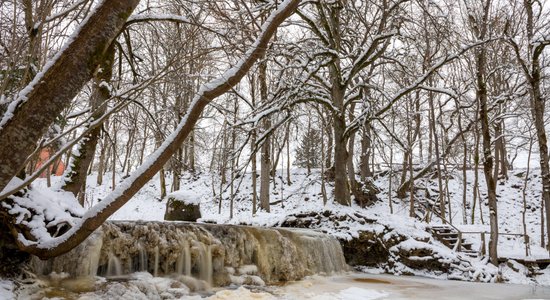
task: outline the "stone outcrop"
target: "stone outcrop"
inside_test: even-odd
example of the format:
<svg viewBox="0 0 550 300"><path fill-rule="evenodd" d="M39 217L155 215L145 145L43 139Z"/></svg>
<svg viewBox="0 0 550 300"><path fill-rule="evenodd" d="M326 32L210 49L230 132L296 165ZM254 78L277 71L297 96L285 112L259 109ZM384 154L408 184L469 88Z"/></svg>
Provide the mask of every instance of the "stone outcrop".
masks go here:
<svg viewBox="0 0 550 300"><path fill-rule="evenodd" d="M498 273L489 265L485 271L479 271L479 266L474 267L469 257L453 252L430 236L427 232L422 235L406 235L387 225L381 224L375 220L358 213L334 214L328 211L318 213L314 212L297 214L289 216L279 225L285 227L312 228L324 228L339 237L346 261L351 266L361 269L365 267L370 268L377 268L391 274L416 275L416 274L427 275L431 274L435 276L446 274L448 279L488 282L494 280ZM353 234L341 234L350 231L350 226L362 228Z"/></svg>

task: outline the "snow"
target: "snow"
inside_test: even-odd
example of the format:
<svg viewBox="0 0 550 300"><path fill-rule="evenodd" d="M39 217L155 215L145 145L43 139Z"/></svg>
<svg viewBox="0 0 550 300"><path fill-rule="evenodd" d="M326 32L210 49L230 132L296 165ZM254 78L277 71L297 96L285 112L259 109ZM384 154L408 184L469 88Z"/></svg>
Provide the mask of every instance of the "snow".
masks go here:
<svg viewBox="0 0 550 300"><path fill-rule="evenodd" d="M15 295L13 292L14 288L14 284L12 281L6 280L0 280L0 299L7 300L16 299Z"/></svg>
<svg viewBox="0 0 550 300"><path fill-rule="evenodd" d="M351 219L340 222L339 226L328 222L317 225L316 229L338 237L348 239L358 235L361 230L384 232L385 226L393 229L385 234L384 239L389 239L396 234L410 237L398 244L392 251L400 249L409 250L418 248L431 249L433 256L411 256L411 260L438 260L451 263L457 259L457 253L433 240L426 231L426 224L408 217L407 204L394 197L394 214L389 213L387 191L388 177L376 178L376 183L383 191L379 195L382 201L367 209L356 207L343 207L330 202L323 206L319 188L320 170L313 170L310 176L305 169L292 169L291 185L281 184L282 172L277 173L275 189L271 184L271 202L283 200L282 204L272 205L272 213L260 211L254 216L251 212L251 174L245 173L235 195L235 218L229 219L229 188L224 189L221 215L218 211L218 198L212 196L212 186L219 187L219 176L205 173L192 175L185 172L182 178L182 190L174 194L201 200L202 221L235 224L249 224L263 226L275 226L291 214L330 210L331 214L353 216L357 213L376 222L361 224ZM317 300L368 299L458 299L439 291L426 291L419 287L417 292L429 296L416 298L409 294L378 286L361 286L351 282L333 287L333 280L316 278L270 293L242 288L218 291L208 299L313 299ZM527 276L527 269L519 263L511 261L498 267L491 265L486 258L472 259L461 257L469 262L472 275L470 279L454 274L440 274L411 270L397 263L394 272L410 273L426 278L451 279L487 281L495 281L497 273L507 282L533 286L533 290L542 285L550 285L550 268L541 270L535 278ZM198 295L189 294L183 286L179 289L170 288L174 279L156 278L146 273L134 279L135 285L110 284L108 289L101 295L91 294L81 299L156 299L150 295L180 295L175 299L205 299ZM111 220L163 220L167 197L160 199L159 179L157 175L124 206L112 216ZM521 170L515 170L503 185L499 185L499 219L502 232L521 232L521 190L513 187L523 182L523 178L515 176ZM528 210L527 216L528 230L531 237L531 253L528 258L547 257L547 252L537 245L541 226L537 222L541 193L536 190L541 176L535 171L528 180L527 203L535 210ZM462 225L460 208L462 186L459 174L453 174L455 178L449 181L454 224L464 231L487 231L489 226L480 224L479 211L476 207L476 225ZM70 207L73 200L65 199L55 188L63 177L52 177L53 188L46 189L44 180L40 179L33 186L31 199L45 196L57 206ZM105 174L103 186L96 186L96 173L88 177L87 196L87 207L96 203L111 192L111 174ZM525 259L524 249L521 238L500 238L499 254ZM234 284L240 285L251 280L259 287L263 286L260 277L254 280L255 266L245 266L233 272L231 279ZM505 285L500 284L495 287L478 285L470 287L488 288L484 295L502 295L501 299L530 299L525 295L515 291L521 287L509 288L511 292L503 294L500 287L508 289ZM443 281L436 281L435 286L456 292L466 284ZM467 239L474 242L474 249L480 247L478 235L466 235ZM378 273L385 271L377 268L366 268L363 272ZM428 180L417 182L421 187L437 183ZM468 172L468 193L470 193L473 174ZM484 217L487 222L487 205L482 204ZM333 187L329 184L326 189L330 198ZM481 193L485 192L484 181L480 181ZM122 179L122 174L117 174L117 185ZM496 299L481 295L479 299ZM166 182L171 183L171 177L167 174ZM321 280L323 287L315 288ZM78 209L74 212L82 213L84 209ZM429 239L430 243L420 242ZM471 219L468 211L467 220ZM530 298L545 298L540 296Z"/></svg>
<svg viewBox="0 0 550 300"><path fill-rule="evenodd" d="M244 265L238 269L239 274L256 274L258 271L258 269L256 265Z"/></svg>
<svg viewBox="0 0 550 300"><path fill-rule="evenodd" d="M127 20L127 23L137 22L142 21L146 21L163 20L179 22L185 23L189 23L190 21L189 19L183 16L176 15L170 14L162 14L158 13L160 14L139 14L130 16Z"/></svg>
<svg viewBox="0 0 550 300"><path fill-rule="evenodd" d="M329 224L324 224L318 229L342 238L350 238L357 235L358 230L365 228L379 232L386 226L391 226L395 231L408 236L413 236L420 240L431 237L425 230L426 224L409 218L407 208L408 203L403 203L393 196L395 214L389 214L387 194L385 190L378 196L383 200L374 206L364 210L356 206L346 208L330 202L323 206L319 186L319 170L315 170L308 176L305 169L294 169L291 175L292 185L282 185L278 175L275 189L271 188L271 202L283 200L281 204L273 205L271 214L259 210L254 216L251 212L251 180L250 173L246 173L235 195L235 215L233 219L229 219L229 189L223 189L222 213L218 213L218 197L212 196L212 185L219 187L219 178L215 175L204 174L197 176L184 175L182 182L182 190L178 194L192 197L201 201L202 221L232 224L248 224L258 226L273 226L283 221L288 215L313 211L327 210L337 214L351 214L358 212L378 222L374 224L361 224L354 222L343 222L340 227L350 227L346 231L342 230ZM131 200L110 218L116 220L162 220L164 215L166 199L159 199L159 180L156 176ZM513 187L523 183L523 179L515 176L520 170L513 173L504 185L498 185L499 203L499 216L501 232L522 233L521 218L521 190ZM531 238L531 257L547 257L547 252L536 244L540 234L540 225L537 221L539 217L540 197L537 187L540 183L540 177L536 172L532 172L527 195L528 207L527 215L528 233ZM462 185L460 176L449 181L454 225L466 232L488 231L486 202L481 206L486 224L482 225L479 215L479 204L476 208L476 224L461 225L461 219ZM523 238L511 236L500 237L499 246L500 253L513 255L517 258L525 258L523 243ZM95 174L89 178L88 197L101 200L111 190L108 184L97 187L95 183ZM479 234L465 234L465 238L474 243L474 249L481 246ZM471 195L472 190L473 174L469 171L467 175L469 183L467 193ZM378 178L376 184L382 188L387 185L387 178ZM480 186L482 195L485 190L482 176L480 176ZM429 186L434 183L418 181L420 186ZM329 198L333 187L327 184L327 191ZM104 181L110 183L110 175L106 174ZM471 218L471 211L467 211L467 220ZM433 222L440 223L439 219Z"/></svg>
<svg viewBox="0 0 550 300"><path fill-rule="evenodd" d="M369 290L361 288L353 287L340 291L336 298L339 298L343 300L370 300L379 299L387 296L388 294L386 293L373 290Z"/></svg>
<svg viewBox="0 0 550 300"><path fill-rule="evenodd" d="M240 287L235 290L223 290L218 292L212 296L206 299L213 300L228 300L237 299L246 300L250 299L267 300L274 300L278 298L268 293L258 292L252 292L244 287Z"/></svg>
<svg viewBox="0 0 550 300"><path fill-rule="evenodd" d="M168 194L167 198L173 198L178 200L186 204L195 205L196 205L200 204L202 195L197 191L191 190L178 190L180 191L173 192L169 194Z"/></svg>
<svg viewBox="0 0 550 300"><path fill-rule="evenodd" d="M10 213L16 216L17 223L26 225L30 228L33 234L38 239L35 241L30 241L21 236L20 240L27 245L49 241L51 236L47 229L64 223L74 226L76 221L75 217L81 216L85 213L85 209L80 205L72 193L61 190L60 185L55 185L50 188L46 188L46 182L43 180L38 180L28 192L23 196L13 195L14 204L9 204L4 201L1 204L6 208L8 208ZM58 177L58 182L61 182L61 177Z"/></svg>

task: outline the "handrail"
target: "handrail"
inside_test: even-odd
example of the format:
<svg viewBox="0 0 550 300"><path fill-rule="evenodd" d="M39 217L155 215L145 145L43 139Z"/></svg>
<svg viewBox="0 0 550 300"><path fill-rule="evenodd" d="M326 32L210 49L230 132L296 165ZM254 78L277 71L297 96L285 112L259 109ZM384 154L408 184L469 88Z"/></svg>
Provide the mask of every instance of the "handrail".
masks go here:
<svg viewBox="0 0 550 300"><path fill-rule="evenodd" d="M462 233L469 234L482 234L480 233L490 234L490 231L462 231ZM529 234L519 233L500 233L499 231L498 235L519 236L524 236Z"/></svg>
<svg viewBox="0 0 550 300"><path fill-rule="evenodd" d="M456 230L458 235L457 243L453 250L457 251L461 251L462 239L462 234L480 234L480 237L482 245L481 254L485 256L485 234L491 234L487 231L463 231L459 229L451 223L449 222L436 211L426 206L427 203L417 202L421 204L426 209L430 209L431 213L432 213L439 217L444 223L443 225L449 226ZM526 233L500 233L499 231L498 235L507 236L515 236L524 237L524 240L526 255L527 256L530 249L529 245L529 241L531 240L530 236Z"/></svg>

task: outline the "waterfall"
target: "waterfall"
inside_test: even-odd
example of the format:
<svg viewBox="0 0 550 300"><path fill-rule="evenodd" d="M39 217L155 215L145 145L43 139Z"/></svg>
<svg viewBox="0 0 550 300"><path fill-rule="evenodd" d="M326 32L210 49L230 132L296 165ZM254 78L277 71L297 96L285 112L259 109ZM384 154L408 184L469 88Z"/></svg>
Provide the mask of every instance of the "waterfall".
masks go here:
<svg viewBox="0 0 550 300"><path fill-rule="evenodd" d="M195 283L196 286L224 286L232 283L243 284L269 284L283 281L298 280L306 276L316 274L331 274L348 270L340 245L336 239L324 234L308 230L264 228L245 226L202 224L179 222L107 222L81 245L65 255L44 262L34 259L33 266L36 274L45 275L51 272L67 272L73 277L100 275L107 277L131 276L132 273L146 271L156 276L179 276L187 281L197 280L204 283Z"/></svg>

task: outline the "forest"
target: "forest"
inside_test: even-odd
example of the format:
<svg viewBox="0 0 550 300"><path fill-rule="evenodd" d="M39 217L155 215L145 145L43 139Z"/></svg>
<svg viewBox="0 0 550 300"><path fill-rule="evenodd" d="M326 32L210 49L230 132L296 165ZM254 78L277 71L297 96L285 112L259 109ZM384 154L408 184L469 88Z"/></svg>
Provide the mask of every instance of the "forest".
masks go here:
<svg viewBox="0 0 550 300"><path fill-rule="evenodd" d="M536 284L542 296L550 294L550 180L547 100L550 95L550 2L537 0L213 0L125 0L0 0L0 281L0 298L25 299L37 291L22 281L30 272L35 281L49 275L44 297L55 297L52 287L70 290L51 274L75 274L78 264L60 266L71 257L86 257L90 262L84 273L107 278L148 271L129 281L157 282L158 299L226 299L216 293L195 294L216 286L265 286L266 299L309 299L305 295L271 290L272 284L349 270L363 274L421 275L434 278L495 283ZM361 286L333 293L335 299L394 299L397 292L382 292ZM116 282L93 295L74 290L63 299L124 299L123 294L114 296ZM184 277L175 284L185 286L186 292L160 291L158 277L175 273ZM303 268L276 262L288 256L308 263ZM229 299L254 294L257 290L240 288ZM132 246L122 251L110 238ZM157 297L140 287L144 300ZM277 246L271 245L272 240L290 239ZM294 231L295 227L325 234ZM96 247L97 254L80 252ZM307 243L311 238L322 246Z"/></svg>

